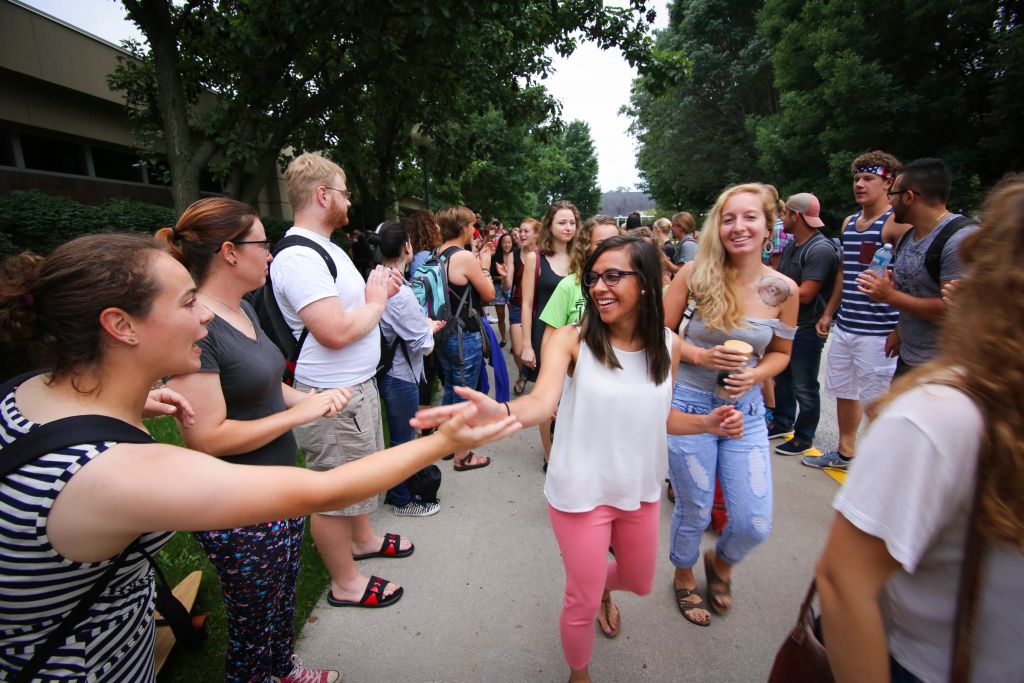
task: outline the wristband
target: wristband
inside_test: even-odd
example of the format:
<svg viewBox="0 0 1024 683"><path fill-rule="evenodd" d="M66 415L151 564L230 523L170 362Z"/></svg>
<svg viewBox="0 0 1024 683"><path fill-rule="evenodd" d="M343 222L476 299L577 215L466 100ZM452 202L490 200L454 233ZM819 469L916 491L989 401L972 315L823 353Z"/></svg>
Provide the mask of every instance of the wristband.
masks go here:
<svg viewBox="0 0 1024 683"><path fill-rule="evenodd" d="M511 412L510 407L508 402L502 402L506 409L507 413L509 417L511 416Z"/></svg>

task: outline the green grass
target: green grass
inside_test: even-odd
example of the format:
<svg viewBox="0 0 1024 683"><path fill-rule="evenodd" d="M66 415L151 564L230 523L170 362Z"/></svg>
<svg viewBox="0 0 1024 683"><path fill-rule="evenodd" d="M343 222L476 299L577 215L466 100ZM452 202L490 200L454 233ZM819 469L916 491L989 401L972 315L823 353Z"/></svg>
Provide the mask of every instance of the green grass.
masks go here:
<svg viewBox="0 0 1024 683"><path fill-rule="evenodd" d="M217 573L202 549L188 533L181 532L176 534L156 557L168 581L172 586L197 568L203 570L203 580L193 608L193 614L209 613L208 638L193 650L177 646L171 653L159 676L160 683L212 683L224 680L223 664L226 647L226 619L221 590ZM301 568L297 586L295 632L297 638L313 607L329 584L329 575L318 553L313 547L307 524L301 555ZM150 432L159 442L183 445L173 418L165 417L145 421Z"/></svg>

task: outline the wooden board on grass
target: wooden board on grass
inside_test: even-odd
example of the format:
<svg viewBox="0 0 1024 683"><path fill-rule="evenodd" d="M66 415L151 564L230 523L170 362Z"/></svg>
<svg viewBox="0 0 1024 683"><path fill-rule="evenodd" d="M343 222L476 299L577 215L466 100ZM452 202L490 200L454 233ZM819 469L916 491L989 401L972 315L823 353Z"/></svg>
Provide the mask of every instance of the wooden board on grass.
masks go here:
<svg viewBox="0 0 1024 683"><path fill-rule="evenodd" d="M189 613L195 601L202 578L202 571L196 570L188 575L172 589L172 593L182 604ZM169 654L175 642L175 636L170 626L165 625L156 627L155 646L155 672L159 673ZM162 619L158 611L154 616L156 620Z"/></svg>

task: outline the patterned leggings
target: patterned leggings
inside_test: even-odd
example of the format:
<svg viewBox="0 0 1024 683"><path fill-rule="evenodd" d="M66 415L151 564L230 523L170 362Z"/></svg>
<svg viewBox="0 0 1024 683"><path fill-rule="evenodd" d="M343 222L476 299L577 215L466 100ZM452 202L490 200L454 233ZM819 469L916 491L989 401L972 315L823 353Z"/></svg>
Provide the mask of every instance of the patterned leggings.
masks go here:
<svg viewBox="0 0 1024 683"><path fill-rule="evenodd" d="M225 680L230 683L269 680L270 676L285 677L292 671L295 594L305 519L301 517L238 528L194 533L194 537L204 549L219 574L228 621L228 643L225 661Z"/></svg>

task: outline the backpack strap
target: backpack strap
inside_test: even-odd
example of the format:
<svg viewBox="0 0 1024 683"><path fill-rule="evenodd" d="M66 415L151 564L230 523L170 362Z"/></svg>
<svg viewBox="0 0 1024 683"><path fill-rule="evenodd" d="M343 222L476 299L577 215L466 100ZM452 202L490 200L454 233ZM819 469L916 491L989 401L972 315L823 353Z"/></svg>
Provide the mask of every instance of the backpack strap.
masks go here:
<svg viewBox="0 0 1024 683"><path fill-rule="evenodd" d="M936 283L940 283L942 255L945 246L951 237L960 230L973 225L977 225L977 221L967 216L960 215L947 222L935 237L925 254L924 264L928 273Z"/></svg>
<svg viewBox="0 0 1024 683"><path fill-rule="evenodd" d="M128 443L150 443L154 441L150 434L116 418L99 415L81 415L56 420L37 426L0 450L0 480L41 456L78 444L112 441ZM60 624L35 651L29 663L11 680L15 683L29 683L38 672L82 620L133 551L141 548L137 540L122 551L65 617ZM43 372L43 370L23 374L4 383L0 390L0 399L6 396L22 382Z"/></svg>
<svg viewBox="0 0 1024 683"><path fill-rule="evenodd" d="M964 228L979 224L976 220L967 216L960 215L947 222L935 237L925 254L924 265L931 278L938 284L940 284L942 254L946 244L955 233ZM894 250L892 264L896 263L898 255L915 230L910 229L903 234Z"/></svg>
<svg viewBox="0 0 1024 683"><path fill-rule="evenodd" d="M302 235L292 234L286 236L275 245L272 253L274 258L287 248L295 246L305 246L317 252L323 259L333 280L337 279L338 274L337 267L333 259L324 247L317 242ZM273 292L273 287L269 268L264 286L265 290L265 298L267 306L273 309L271 319L272 324L276 326L283 324L285 329L276 330L279 336L292 335L291 329L285 321L279 305ZM290 387L293 383L298 359L305 341L309 333L308 327L303 326L296 343L295 349L286 360L286 367L283 381Z"/></svg>

